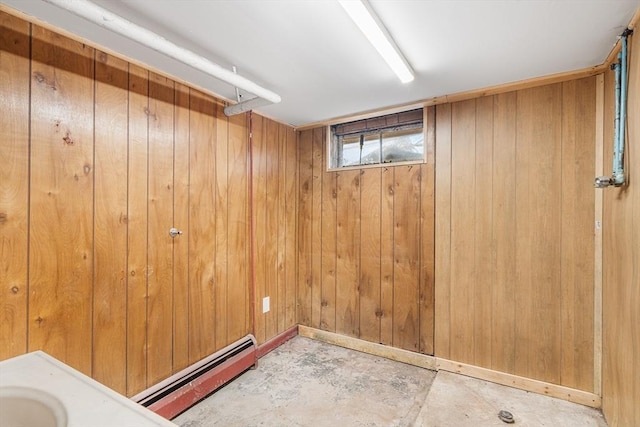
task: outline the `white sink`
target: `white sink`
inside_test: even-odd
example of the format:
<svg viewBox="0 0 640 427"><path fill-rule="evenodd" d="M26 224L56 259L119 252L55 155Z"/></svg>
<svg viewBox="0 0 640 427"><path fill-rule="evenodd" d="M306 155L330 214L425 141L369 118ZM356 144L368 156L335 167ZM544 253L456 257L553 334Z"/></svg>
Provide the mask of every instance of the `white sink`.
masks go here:
<svg viewBox="0 0 640 427"><path fill-rule="evenodd" d="M37 351L0 362L0 426L21 427L113 427L176 427L176 425L41 351Z"/></svg>
<svg viewBox="0 0 640 427"><path fill-rule="evenodd" d="M67 414L62 402L50 394L40 390L26 387L10 386L5 387L0 387L0 425L4 426L23 427L33 426L46 427L67 427Z"/></svg>

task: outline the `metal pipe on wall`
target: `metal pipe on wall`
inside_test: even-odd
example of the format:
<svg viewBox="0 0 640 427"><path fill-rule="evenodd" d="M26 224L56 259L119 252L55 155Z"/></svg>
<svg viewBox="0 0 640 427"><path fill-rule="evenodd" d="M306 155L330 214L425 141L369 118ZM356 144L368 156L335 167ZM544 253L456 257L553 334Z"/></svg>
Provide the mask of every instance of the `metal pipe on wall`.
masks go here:
<svg viewBox="0 0 640 427"><path fill-rule="evenodd" d="M620 186L625 183L624 162L625 136L626 112L627 90L627 72L628 64L627 37L626 31L622 36L622 46L620 54L620 87L618 96L619 102L619 113L620 117L618 123L616 145L614 155L614 166L612 178L614 186Z"/></svg>
<svg viewBox="0 0 640 427"><path fill-rule="evenodd" d="M603 176L595 178L595 188L605 188L612 185L618 187L624 185L626 181L624 169L625 136L626 116L627 88L628 51L627 38L634 32L628 28L621 36L621 50L618 54L618 63L612 64L612 69L615 73L615 110L614 133L614 145L613 168L611 177Z"/></svg>
<svg viewBox="0 0 640 427"><path fill-rule="evenodd" d="M621 65L620 54L618 56L619 62L612 65L615 77L614 103L615 105L614 128L614 153L612 161L612 174L611 183L615 182L616 174L618 167L620 132L621 128L620 125L621 117L620 113L621 73L622 63Z"/></svg>
<svg viewBox="0 0 640 427"><path fill-rule="evenodd" d="M191 51L174 44L163 37L124 18L98 6L87 0L43 0L46 2L66 10L93 23L137 42L145 46L236 87L256 95L257 97L229 107L225 108L225 114L230 115L241 113L258 105L262 106L281 102L280 96L248 79L237 74Z"/></svg>

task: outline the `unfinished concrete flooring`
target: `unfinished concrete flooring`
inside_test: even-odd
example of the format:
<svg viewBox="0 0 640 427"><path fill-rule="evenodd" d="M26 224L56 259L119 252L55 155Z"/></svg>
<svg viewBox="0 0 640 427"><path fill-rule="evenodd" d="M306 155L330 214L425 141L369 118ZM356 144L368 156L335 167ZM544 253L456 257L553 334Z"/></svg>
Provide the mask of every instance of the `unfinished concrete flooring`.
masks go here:
<svg viewBox="0 0 640 427"><path fill-rule="evenodd" d="M353 426L475 426L507 426L496 417L500 409L512 412L517 426L607 426L599 411L567 402L445 372L435 372L301 337L295 337L260 360L259 368L247 372L228 385L173 420L177 424L183 427L234 426L328 426L332 427Z"/></svg>

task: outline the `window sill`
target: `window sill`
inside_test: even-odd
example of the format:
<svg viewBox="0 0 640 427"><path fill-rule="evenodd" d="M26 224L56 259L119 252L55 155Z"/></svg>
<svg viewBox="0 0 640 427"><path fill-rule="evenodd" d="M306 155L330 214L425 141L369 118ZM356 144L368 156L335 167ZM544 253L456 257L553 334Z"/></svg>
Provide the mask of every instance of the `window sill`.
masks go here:
<svg viewBox="0 0 640 427"><path fill-rule="evenodd" d="M341 167L327 168L326 172L334 172L354 170L363 169L380 168L384 168L400 166L412 165L423 164L428 163L423 159L421 160L415 160L394 162L382 163L370 164L349 166Z"/></svg>

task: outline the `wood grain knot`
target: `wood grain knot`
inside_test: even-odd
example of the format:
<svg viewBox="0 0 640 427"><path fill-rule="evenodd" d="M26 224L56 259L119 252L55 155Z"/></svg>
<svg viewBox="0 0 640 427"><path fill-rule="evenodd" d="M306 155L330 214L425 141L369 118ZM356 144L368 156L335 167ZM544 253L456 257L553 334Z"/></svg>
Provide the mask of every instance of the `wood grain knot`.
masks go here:
<svg viewBox="0 0 640 427"><path fill-rule="evenodd" d="M47 86L54 91L57 90L55 83L51 83L47 81L46 77L40 72L36 71L35 73L34 71L34 79L35 79L37 83L46 85Z"/></svg>
<svg viewBox="0 0 640 427"><path fill-rule="evenodd" d="M0 223L5 223L7 221L8 217L7 213L3 212L0 212Z"/></svg>
<svg viewBox="0 0 640 427"><path fill-rule="evenodd" d="M11 286L11 291L13 294L17 294L19 291L19 287L17 286L13 286L12 288Z"/></svg>
<svg viewBox="0 0 640 427"><path fill-rule="evenodd" d="M40 324L45 320L42 317L38 316L35 320L36 323L38 323L38 325L42 325Z"/></svg>
<svg viewBox="0 0 640 427"><path fill-rule="evenodd" d="M42 83L46 81L46 79L42 73L38 72L34 72L34 78L38 83Z"/></svg>
<svg viewBox="0 0 640 427"><path fill-rule="evenodd" d="M382 318L383 316L383 311L381 309L377 309L375 312L376 317L378 318Z"/></svg>
<svg viewBox="0 0 640 427"><path fill-rule="evenodd" d="M153 118L153 120L157 121L158 118L156 114L151 112L151 110L147 107L146 106L143 110L145 114L146 115L151 118Z"/></svg>
<svg viewBox="0 0 640 427"><path fill-rule="evenodd" d="M70 135L71 135L70 131L67 131L65 137L62 138L62 139L66 145L73 145L74 143Z"/></svg>
<svg viewBox="0 0 640 427"><path fill-rule="evenodd" d="M328 302L325 300L324 299L321 303L322 308L323 307L327 307L328 306Z"/></svg>

